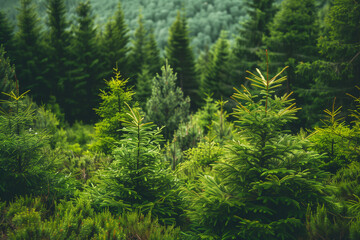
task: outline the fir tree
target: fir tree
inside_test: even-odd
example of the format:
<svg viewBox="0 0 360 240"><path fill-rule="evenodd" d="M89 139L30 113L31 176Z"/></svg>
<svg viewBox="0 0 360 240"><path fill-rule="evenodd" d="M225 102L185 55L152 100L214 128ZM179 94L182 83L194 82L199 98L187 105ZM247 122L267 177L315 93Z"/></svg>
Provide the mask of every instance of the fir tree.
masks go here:
<svg viewBox="0 0 360 240"><path fill-rule="evenodd" d="M56 96L63 106L65 99L70 98L69 91L72 87L69 82L70 73L69 72L71 66L70 59L70 34L68 30L69 25L66 19L66 9L64 0L49 0L47 6L49 31L46 40L47 46L48 60L47 64L48 68L47 74L48 78L47 86L48 90L45 94Z"/></svg>
<svg viewBox="0 0 360 240"><path fill-rule="evenodd" d="M178 75L178 80L177 85L180 86L185 96L189 96L193 102L192 107L194 107L194 103L197 99L197 94L198 85L196 76L195 71L195 66L193 54L189 44L188 30L187 26L186 17L178 12L177 16L175 20L170 28L169 33L168 43L166 49L166 57L168 60L170 65L173 66L174 70Z"/></svg>
<svg viewBox="0 0 360 240"><path fill-rule="evenodd" d="M230 72L231 72L229 68L230 46L225 32L222 32L219 39L211 50L211 60L209 63L209 67L206 72L204 72L201 79L201 83L200 90L204 97L208 94L213 94L214 99L219 99L222 97L229 98L232 92L232 84L230 81Z"/></svg>
<svg viewBox="0 0 360 240"><path fill-rule="evenodd" d="M13 28L6 17L6 14L2 11L0 11L0 46L3 45L5 49L6 52L11 53L14 49Z"/></svg>
<svg viewBox="0 0 360 240"><path fill-rule="evenodd" d="M102 38L102 60L104 63L105 78L109 78L112 73L112 69L116 67L120 71L123 76L129 76L130 74L128 67L128 57L127 55L129 51L128 45L129 41L128 30L127 26L125 22L124 15L120 2L119 3L116 10L114 17L110 18L106 25L104 34Z"/></svg>
<svg viewBox="0 0 360 240"><path fill-rule="evenodd" d="M325 27L323 35L318 40L318 45L321 59L315 61L299 64L296 69L297 76L296 80L299 84L298 94L306 105L304 107L304 112L301 116L303 126L310 127L319 122L320 116L323 109L329 108L332 104L333 99L335 96L339 105L347 106L352 104L346 93L356 95L354 87L359 82L360 70L360 49L359 45L360 29L359 19L360 15L360 5L359 1L350 1L341 0L334 1L325 20ZM346 113L346 107L343 112Z"/></svg>
<svg viewBox="0 0 360 240"><path fill-rule="evenodd" d="M275 14L276 10L274 4L275 0L252 0L245 3L248 9L247 13L250 18L242 24L240 29L239 34L235 41L235 46L233 50L233 59L232 57L234 72L233 79L245 79L245 70L253 70L259 63L260 59L258 53L265 44L263 42L263 37L269 36L269 26Z"/></svg>
<svg viewBox="0 0 360 240"><path fill-rule="evenodd" d="M140 11L138 18L138 26L134 33L134 37L132 41L132 47L130 53L130 57L132 75L135 76L140 73L144 65L147 61L146 51L145 51L147 40L147 33L145 28L142 14Z"/></svg>
<svg viewBox="0 0 360 240"><path fill-rule="evenodd" d="M25 93L19 95L18 89L9 93L4 94L9 98L4 101L5 108L0 108L0 177L1 181L0 190L0 198L8 200L17 195L27 194L39 192L44 185L44 176L48 163L44 162L45 158L41 153L41 148L47 143L46 135L40 131L34 131L32 128L34 124L35 116L35 111L30 102L24 100Z"/></svg>
<svg viewBox="0 0 360 240"><path fill-rule="evenodd" d="M295 0L286 0L281 3L281 9L276 14L270 28L270 36L266 40L268 48L270 51L272 59L272 65L277 66L281 63L285 63L289 66L288 73L287 92L304 84L299 81L295 81L294 73L296 64L301 61L307 61L313 59L313 57L317 55L316 40L317 42L318 32L317 17L314 0L297 1Z"/></svg>
<svg viewBox="0 0 360 240"><path fill-rule="evenodd" d="M128 81L127 79L122 79L119 71L115 68L115 76L111 78L111 80L105 82L107 87L103 90L101 90L100 96L101 100L99 108L95 110L98 115L101 119L98 123L95 124L95 140L91 147L92 151L101 152L109 154L117 146L114 144L122 138L121 130L123 127L123 121L128 119L127 114L128 110L125 103L130 104L132 100L134 93L131 89L127 88L126 85Z"/></svg>
<svg viewBox="0 0 360 240"><path fill-rule="evenodd" d="M100 174L101 182L96 188L93 188L94 194L94 205L102 207L108 207L114 211L121 212L132 209L139 209L144 212L150 212L154 215L159 217L163 220L173 221L179 212L179 203L176 196L177 192L174 188L175 186L175 181L165 169L160 150L160 144L162 140L161 133L161 129L155 127L154 123L144 123L144 118L136 109L132 109L126 104L129 108L128 116L130 121L124 121L124 134L122 139L116 144L120 145L114 151L115 159L107 169Z"/></svg>
<svg viewBox="0 0 360 240"><path fill-rule="evenodd" d="M71 96L67 103L67 108L66 112L68 115L67 119L72 123L75 119L79 119L88 122L95 119L93 109L96 105L97 101L96 97L99 89L102 85L100 79L100 69L101 69L99 57L99 47L96 38L96 30L93 17L91 13L91 6L89 1L84 3L80 3L77 8L77 25L74 30L74 36L71 48L74 60L75 68L72 74L71 85Z"/></svg>
<svg viewBox="0 0 360 240"><path fill-rule="evenodd" d="M188 97L184 98L184 96L180 88L176 86L177 75L173 73L173 69L167 64L162 67L162 76L157 75L152 82L152 91L151 96L148 101L146 105L146 111L147 113L146 118L150 121L154 122L158 127L164 126L163 133L166 140L168 140L172 138L174 132L178 126L178 124L187 120L189 114L190 100Z"/></svg>
<svg viewBox="0 0 360 240"><path fill-rule="evenodd" d="M161 71L161 67L163 64L163 60L160 56L160 51L157 45L157 43L155 39L155 36L153 32L153 28L148 31L147 42L145 48L145 50L147 58L147 63L149 67L149 71L151 75L155 76L155 74L160 72Z"/></svg>
<svg viewBox="0 0 360 240"><path fill-rule="evenodd" d="M41 101L43 94L47 89L43 78L42 59L43 54L40 50L44 49L40 40L41 35L39 21L34 5L32 4L32 0L21 0L21 6L19 10L18 21L18 31L15 36L16 49L15 58L15 63L17 67L17 77L19 80L19 86L22 91L30 89L32 90L32 95L37 101Z"/></svg>
<svg viewBox="0 0 360 240"><path fill-rule="evenodd" d="M5 57L5 53L6 53L3 46L0 46L0 92L3 92L8 93L15 90L15 68L10 62L9 58ZM0 96L0 100L6 100L5 96Z"/></svg>
<svg viewBox="0 0 360 240"><path fill-rule="evenodd" d="M280 72L274 78L264 77L259 70L259 75L252 74L248 80L252 82L254 87L259 88L260 94L255 96L243 85L243 91L237 90L233 97L238 103L234 113L237 123L238 133L234 136L235 140L228 143L225 148L225 153L219 162L213 165L214 171L200 178L200 186L190 185L187 198L190 204L188 214L195 228L199 232L198 237L204 238L253 239L297 239L304 236L305 224L305 218L308 206L315 206L326 203L322 181L327 175L318 170L317 166L321 163L321 157L316 153L307 150L308 144L303 140L289 134L284 128L285 124L295 118L295 114L298 110L288 94L281 97L273 96L274 89L280 86L282 82L286 81L286 77L279 77Z"/></svg>

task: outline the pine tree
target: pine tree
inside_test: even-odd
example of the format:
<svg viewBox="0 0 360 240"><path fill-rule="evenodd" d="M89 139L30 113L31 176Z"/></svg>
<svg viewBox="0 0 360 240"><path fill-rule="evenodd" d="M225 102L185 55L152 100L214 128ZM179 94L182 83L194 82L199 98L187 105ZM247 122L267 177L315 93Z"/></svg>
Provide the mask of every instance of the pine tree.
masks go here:
<svg viewBox="0 0 360 240"><path fill-rule="evenodd" d="M168 60L170 65L173 66L174 70L178 75L178 80L177 84L183 91L185 96L189 96L192 101L192 108L197 99L197 94L198 85L196 76L195 71L195 66L194 59L192 51L190 47L186 17L178 12L175 20L170 28L169 33L168 43L166 49L166 57Z"/></svg>
<svg viewBox="0 0 360 240"><path fill-rule="evenodd" d="M158 127L164 126L163 133L166 140L170 140L172 137L174 132L180 123L186 121L189 114L190 100L188 97L184 98L184 96L180 88L176 86L177 75L173 73L173 69L166 63L166 65L162 67L162 76L157 75L152 82L152 91L151 96L147 102L146 106L146 110L147 114L146 116L147 120L154 122Z"/></svg>
<svg viewBox="0 0 360 240"><path fill-rule="evenodd" d="M129 51L128 45L129 41L128 30L127 26L125 22L124 15L120 2L119 3L116 10L114 17L110 18L105 27L105 31L102 40L102 62L104 62L104 66L105 78L109 78L112 73L112 69L116 67L121 73L125 77L130 75L128 68L128 57L127 55Z"/></svg>
<svg viewBox="0 0 360 240"><path fill-rule="evenodd" d="M32 0L21 0L21 6L19 10L18 21L18 31L15 36L16 50L14 61L17 67L17 77L19 80L19 86L22 91L30 89L32 90L32 96L41 103L43 94L47 90L43 77L43 71L42 66L43 54L41 50L44 49L41 42L40 37L41 35L39 21L34 5L32 4Z"/></svg>
<svg viewBox="0 0 360 240"><path fill-rule="evenodd" d="M206 72L204 72L201 78L201 84L200 89L203 96L204 97L209 94L213 94L214 99L219 99L222 97L229 98L232 92L232 84L230 81L230 67L229 63L230 53L230 45L227 39L227 34L224 32L222 32L218 40L211 50L211 60L209 63L209 67Z"/></svg>
<svg viewBox="0 0 360 240"><path fill-rule="evenodd" d="M96 30L93 17L91 13L91 6L89 1L79 4L77 8L77 25L74 30L74 35L71 50L73 56L75 67L71 77L71 89L67 89L71 91L71 97L68 99L66 111L68 115L67 119L72 123L75 119L79 119L88 122L95 119L93 108L96 107L97 100L98 89L102 87L100 73L101 65L99 58L99 47L96 38Z"/></svg>
<svg viewBox="0 0 360 240"><path fill-rule="evenodd" d="M45 94L56 96L61 105L63 106L65 99L70 98L69 91L72 87L69 82L70 73L69 73L71 65L70 60L70 34L68 31L69 24L66 19L66 9L64 0L49 0L47 6L49 31L46 40L47 46L48 60L47 64L48 68L47 74L48 78L47 86L48 90Z"/></svg>
<svg viewBox="0 0 360 240"><path fill-rule="evenodd" d="M5 49L5 51L11 54L11 53L14 49L13 29L13 28L6 17L6 14L2 11L0 11L0 46L3 45Z"/></svg>

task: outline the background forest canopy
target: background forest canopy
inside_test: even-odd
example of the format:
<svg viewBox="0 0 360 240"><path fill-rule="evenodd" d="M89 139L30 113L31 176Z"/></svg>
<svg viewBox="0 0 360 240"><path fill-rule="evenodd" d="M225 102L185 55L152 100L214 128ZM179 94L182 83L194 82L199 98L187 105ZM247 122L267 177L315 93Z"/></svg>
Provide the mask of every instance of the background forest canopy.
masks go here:
<svg viewBox="0 0 360 240"><path fill-rule="evenodd" d="M296 240L345 239L360 240L360 86L360 0L277 0L135 1L22 0L18 2L2 0L0 15L0 239L183 239Z"/></svg>

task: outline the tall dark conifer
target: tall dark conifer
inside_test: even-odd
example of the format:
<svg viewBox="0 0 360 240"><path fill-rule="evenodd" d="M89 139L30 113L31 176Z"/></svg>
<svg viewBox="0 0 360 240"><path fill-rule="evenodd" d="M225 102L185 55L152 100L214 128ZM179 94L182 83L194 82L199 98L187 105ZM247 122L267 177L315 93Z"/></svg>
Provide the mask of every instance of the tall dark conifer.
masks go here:
<svg viewBox="0 0 360 240"><path fill-rule="evenodd" d="M63 105L66 98L70 97L67 89L71 87L69 83L70 58L69 54L70 40L70 35L68 31L69 25L65 17L66 11L64 0L49 0L47 5L48 17L48 21L49 31L46 40L47 44L48 62L47 64L48 68L47 75L48 73L48 79L47 86L50 90L46 94L55 95L59 102Z"/></svg>
<svg viewBox="0 0 360 240"><path fill-rule="evenodd" d="M5 13L2 11L0 11L0 45L3 45L5 49L5 51L11 54L11 53L14 49L13 29L13 27L9 22L7 18Z"/></svg>
<svg viewBox="0 0 360 240"><path fill-rule="evenodd" d="M121 73L124 77L131 75L128 69L128 55L129 49L127 45L129 44L128 28L125 22L124 15L120 2L119 3L116 10L114 17L110 18L105 27L105 31L102 40L102 60L104 63L105 78L110 78L113 72L113 68L117 67L117 68Z"/></svg>
<svg viewBox="0 0 360 240"><path fill-rule="evenodd" d="M198 92L197 93L198 86L195 69L194 57L190 45L190 41L188 35L188 29L186 19L186 17L178 12L177 16L174 22L170 28L169 33L168 43L166 49L166 57L168 60L170 65L174 68L174 72L178 73L178 80L177 85L180 86L185 96L190 96L192 103L192 107L194 107L193 103L194 103L197 98Z"/></svg>
<svg viewBox="0 0 360 240"><path fill-rule="evenodd" d="M132 46L130 54L130 60L132 76L135 76L140 73L144 65L147 61L146 50L147 37L147 33L145 28L142 14L140 13L138 17L138 26L136 30L135 29L134 37L132 41Z"/></svg>
<svg viewBox="0 0 360 240"><path fill-rule="evenodd" d="M18 31L15 36L16 48L15 59L15 63L17 67L17 77L19 80L20 91L24 91L31 89L33 97L40 103L43 99L43 94L48 88L44 88L43 69L43 65L41 61L43 60L43 55L42 51L43 47L40 39L41 31L37 14L34 6L31 0L21 0L21 6L19 10L18 21Z"/></svg>
<svg viewBox="0 0 360 240"><path fill-rule="evenodd" d="M287 71L288 76L287 89L288 92L297 87L303 86L304 83L295 80L294 70L296 64L301 61L308 61L313 59L317 54L316 44L318 36L317 14L316 12L314 0L305 0L301 1L293 0L285 0L281 3L281 7L275 16L273 22L270 26L270 37L266 38L266 43L271 54L271 62L274 67L279 67L284 63L290 67Z"/></svg>
<svg viewBox="0 0 360 240"><path fill-rule="evenodd" d="M222 97L228 98L232 94L232 90L233 86L230 80L231 79L229 62L230 56L230 45L227 39L227 34L224 32L222 32L218 40L211 50L211 59L207 64L210 66L202 73L200 90L203 98L204 98L209 94L215 94L212 96L216 99L220 99Z"/></svg>
<svg viewBox="0 0 360 240"><path fill-rule="evenodd" d="M236 39L236 44L234 50L233 49L234 55L233 61L235 72L234 70L235 75L232 77L235 79L243 79L245 76L245 70L252 70L259 65L260 57L259 59L258 53L263 45L263 37L268 36L269 34L269 26L275 14L276 10L273 3L276 1L272 0L252 0L246 3L248 10L249 19L242 24L239 35Z"/></svg>
<svg viewBox="0 0 360 240"><path fill-rule="evenodd" d="M73 121L76 119L82 120L88 122L94 119L95 115L93 109L96 105L98 92L98 89L102 87L103 82L100 76L99 55L99 47L96 40L96 30L94 24L94 18L91 13L91 6L89 1L78 4L77 11L77 23L74 31L74 35L71 52L72 52L76 68L71 77L71 89L72 93L67 110L68 116L69 114L68 120Z"/></svg>

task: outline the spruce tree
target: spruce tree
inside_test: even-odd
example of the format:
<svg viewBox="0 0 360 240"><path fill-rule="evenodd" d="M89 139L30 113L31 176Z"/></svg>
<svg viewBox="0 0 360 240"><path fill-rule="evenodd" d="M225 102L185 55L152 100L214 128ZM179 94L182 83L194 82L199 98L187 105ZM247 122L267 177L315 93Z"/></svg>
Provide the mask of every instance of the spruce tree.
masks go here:
<svg viewBox="0 0 360 240"><path fill-rule="evenodd" d="M240 27L239 34L235 41L235 46L233 50L233 56L232 60L233 64L234 74L233 79L245 79L245 70L253 70L259 64L260 58L258 55L259 52L264 45L263 40L264 37L269 36L269 26L275 14L276 10L274 4L275 0L252 0L246 2L247 12L249 19L242 23Z"/></svg>
<svg viewBox="0 0 360 240"><path fill-rule="evenodd" d="M179 11L175 20L170 28L169 33L168 43L166 49L166 57L168 60L170 65L173 66L174 70L178 75L178 80L177 84L183 91L185 96L189 96L192 101L192 107L195 107L194 103L195 103L197 99L198 91L197 93L198 85L197 78L195 72L195 66L193 54L190 45L190 41L188 35L188 30L186 18L184 14L182 16Z"/></svg>
<svg viewBox="0 0 360 240"><path fill-rule="evenodd" d="M189 204L188 215L200 238L229 239L298 239L304 237L306 216L308 206L315 206L327 203L322 181L328 176L317 168L321 161L321 156L308 150L309 144L304 140L296 136L290 135L285 128L286 123L293 120L298 109L290 98L290 94L286 94L280 97L274 95L274 90L286 81L286 77L279 77L280 73L271 78L265 78L259 70L257 75L253 74L248 79L259 92L256 96L243 85L243 91L237 90L233 97L238 102L234 114L238 132L234 136L235 140L227 143L223 155L218 162L213 165L213 171L200 178L200 185L190 185L187 197Z"/></svg>
<svg viewBox="0 0 360 240"><path fill-rule="evenodd" d="M7 18L5 13L2 11L0 11L0 46L3 45L5 49L5 51L11 54L11 53L14 49L13 29Z"/></svg>
<svg viewBox="0 0 360 240"><path fill-rule="evenodd" d="M91 6L89 1L79 4L76 11L77 13L77 24L74 30L74 35L71 48L71 52L73 56L75 67L71 75L71 88L67 90L71 92L71 96L66 104L67 105L66 112L68 115L67 119L72 122L76 119L88 122L94 120L95 116L93 109L96 105L97 101L98 89L102 87L102 83L100 75L101 64L99 58L99 48L96 37L96 29L94 23L94 19L91 12Z"/></svg>
<svg viewBox="0 0 360 240"><path fill-rule="evenodd" d="M19 81L19 86L22 92L23 91L30 89L32 90L32 95L37 101L41 102L43 99L43 93L47 90L43 75L43 66L42 62L43 58L43 54L42 50L43 48L40 38L41 34L38 16L37 16L35 8L31 0L21 0L21 5L18 16L18 30L15 36L15 42L16 46L15 59L14 61L17 67L17 77Z"/></svg>
<svg viewBox="0 0 360 240"><path fill-rule="evenodd" d="M163 64L163 60L160 56L160 51L156 42L154 32L153 34L153 29L150 29L148 32L147 42L146 43L145 50L147 58L147 63L149 67L149 71L151 75L155 76L155 74L161 72L161 67Z"/></svg>
<svg viewBox="0 0 360 240"><path fill-rule="evenodd" d="M140 73L144 65L147 61L146 51L145 51L147 40L147 32L145 28L142 14L140 11L138 18L138 27L136 28L132 42L132 47L130 53L131 71L133 76L135 76Z"/></svg>
<svg viewBox="0 0 360 240"><path fill-rule="evenodd" d="M71 66L70 57L70 34L68 31L69 24L66 18L66 9L64 0L49 0L47 5L48 19L47 23L49 28L47 37L45 38L47 46L48 59L47 66L48 67L47 74L48 81L47 86L48 90L45 94L56 96L61 105L63 106L65 99L70 98L69 91L73 86L69 83L70 72L69 71Z"/></svg>
<svg viewBox="0 0 360 240"><path fill-rule="evenodd" d="M115 68L114 76L110 80L106 81L106 88L100 91L100 96L101 100L99 108L95 109L97 114L101 120L95 124L95 141L91 145L91 149L96 152L100 152L110 154L116 146L116 142L122 138L122 134L121 130L123 127L123 122L128 119L127 115L128 109L124 103L131 104L133 97L134 93L131 88L126 87L128 80L122 78L119 71Z"/></svg>
<svg viewBox="0 0 360 240"><path fill-rule="evenodd" d="M301 97L306 105L304 107L304 113L301 116L303 126L309 127L320 122L322 110L330 107L335 96L339 105L347 106L353 104L351 100L345 93L356 95L354 86L359 83L360 69L360 49L359 45L360 31L359 16L360 18L360 5L359 1L335 0L331 6L328 14L325 19L325 28L323 33L318 40L318 45L320 53L320 59L315 61L311 61L304 63L298 65L296 69L297 76L296 81L301 84L300 88L297 92ZM348 110L344 107L344 114Z"/></svg>
<svg viewBox="0 0 360 240"><path fill-rule="evenodd" d="M144 117L135 109L130 108L127 103L129 120L124 122L124 126L122 139L117 143L118 147L113 150L115 159L108 168L101 172L99 176L102 181L93 189L94 205L98 207L109 208L114 211L121 212L128 210L138 209L143 212L149 212L167 223L172 222L179 212L179 202L175 182L173 178L165 168L160 149L160 144L162 140L161 133L161 129L157 128L154 124L148 122L144 122Z"/></svg>
<svg viewBox="0 0 360 240"><path fill-rule="evenodd" d="M109 19L105 27L105 31L102 40L102 62L104 62L104 66L105 78L110 78L112 71L115 67L120 71L123 76L129 76L130 72L128 69L128 54L129 50L128 46L129 40L128 32L128 28L125 22L124 15L120 2L118 3L117 10L113 17Z"/></svg>
<svg viewBox="0 0 360 240"><path fill-rule="evenodd" d="M173 69L166 63L166 65L162 67L162 76L157 75L152 82L152 91L151 96L147 102L146 106L146 110L147 114L146 116L147 120L154 122L159 128L164 126L163 133L166 140L170 140L172 138L174 131L178 128L179 123L184 122L188 119L190 103L189 97L184 97L184 96L180 88L176 86L177 74L173 73Z"/></svg>
<svg viewBox="0 0 360 240"><path fill-rule="evenodd" d="M201 84L200 89L203 97L205 97L209 94L213 94L213 98L218 99L222 97L229 98L232 92L232 85L231 81L229 60L230 56L230 45L227 39L227 34L224 32L222 32L218 40L211 50L211 60L209 63L209 68L203 74L201 78Z"/></svg>
<svg viewBox="0 0 360 240"><path fill-rule="evenodd" d="M270 28L270 37L266 38L266 42L271 55L272 62L274 66L278 67L280 63L284 63L289 66L288 73L287 91L289 92L293 89L299 87L303 84L307 84L299 81L295 81L294 73L296 64L301 61L308 61L313 59L317 54L316 44L318 36L317 13L315 7L315 0L309 0L300 1L292 0L286 0L281 3L281 8L276 14Z"/></svg>
<svg viewBox="0 0 360 240"><path fill-rule="evenodd" d="M0 92L8 93L15 90L15 68L10 62L9 58L5 56L5 50L3 46L0 46ZM4 95L0 97L0 101L7 99Z"/></svg>
<svg viewBox="0 0 360 240"><path fill-rule="evenodd" d="M2 103L6 106L0 109L0 195L0 199L9 200L16 196L24 194L32 194L39 193L45 184L44 178L48 164L41 152L42 147L46 144L47 140L45 133L41 131L35 131L33 128L35 117L35 112L31 102L24 98L28 91L20 95L18 87L9 93L2 93L8 98Z"/></svg>

